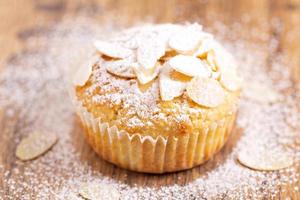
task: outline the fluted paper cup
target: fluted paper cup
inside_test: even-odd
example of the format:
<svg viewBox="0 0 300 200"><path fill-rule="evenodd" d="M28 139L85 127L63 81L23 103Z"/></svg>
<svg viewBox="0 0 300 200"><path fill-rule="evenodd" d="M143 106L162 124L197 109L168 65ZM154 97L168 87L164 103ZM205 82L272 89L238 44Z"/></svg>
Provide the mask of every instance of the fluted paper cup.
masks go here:
<svg viewBox="0 0 300 200"><path fill-rule="evenodd" d="M205 162L221 149L227 140L233 126L235 119L235 113L215 122L203 122L202 127L200 131L175 137L175 136L166 137L160 136L153 138L150 134L146 136L138 133L130 134L123 130L120 130L115 126L110 127L108 123L102 122L100 118L95 118L81 103L73 94L73 100L75 104L77 113L81 120L86 138L88 142L92 147L103 159L120 167L139 172L156 173L172 172L191 168Z"/></svg>

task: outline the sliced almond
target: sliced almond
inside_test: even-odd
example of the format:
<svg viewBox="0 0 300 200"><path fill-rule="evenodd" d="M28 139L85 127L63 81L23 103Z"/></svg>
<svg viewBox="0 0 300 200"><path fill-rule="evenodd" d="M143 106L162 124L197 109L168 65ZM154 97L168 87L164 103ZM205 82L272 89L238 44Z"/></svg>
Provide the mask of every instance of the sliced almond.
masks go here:
<svg viewBox="0 0 300 200"><path fill-rule="evenodd" d="M193 55L193 56L198 57L202 59L206 58L208 52L213 50L214 49L213 47L213 43L211 39L206 39L202 41L199 47L195 52Z"/></svg>
<svg viewBox="0 0 300 200"><path fill-rule="evenodd" d="M214 68L215 67L217 67L219 71L224 71L230 69L236 69L237 67L236 61L235 61L230 53L222 46L216 41L211 39L205 39L201 44L199 48L193 55L202 59L206 59L210 66Z"/></svg>
<svg viewBox="0 0 300 200"><path fill-rule="evenodd" d="M114 37L110 40L110 41L114 43L115 42L119 43L123 47L134 50L135 49L138 47L137 40L136 41L136 36L138 33L139 32L138 27L133 27L135 28L128 29L123 31L119 33Z"/></svg>
<svg viewBox="0 0 300 200"><path fill-rule="evenodd" d="M231 91L236 91L240 89L241 87L241 85L242 79L237 76L236 71L230 71L228 70L221 73L220 83L228 90Z"/></svg>
<svg viewBox="0 0 300 200"><path fill-rule="evenodd" d="M137 65L137 64L130 60L126 60L122 59L123 60L111 61L107 61L103 63L103 67L110 73L120 77L127 78L134 78L136 77L135 73L133 69L133 66Z"/></svg>
<svg viewBox="0 0 300 200"><path fill-rule="evenodd" d="M173 50L170 51L166 51L164 56L160 58L160 61L164 63L165 62L166 62L177 55L179 54L175 51Z"/></svg>
<svg viewBox="0 0 300 200"><path fill-rule="evenodd" d="M109 185L100 184L102 185L100 185L96 183L92 184L84 183L80 186L79 193L83 198L90 200L119 200L120 198L120 194L117 189Z"/></svg>
<svg viewBox="0 0 300 200"><path fill-rule="evenodd" d="M158 35L159 40L161 40L164 44L167 50L169 51L173 50L169 48L169 41L170 37L183 29L183 27L179 25L171 24L161 24L163 25L159 25L155 26L155 30Z"/></svg>
<svg viewBox="0 0 300 200"><path fill-rule="evenodd" d="M185 54L192 54L197 48L200 44L201 41L207 36L206 33L202 32L202 29L200 25L196 24L192 24L178 32L169 38L169 46L180 53Z"/></svg>
<svg viewBox="0 0 300 200"><path fill-rule="evenodd" d="M168 101L174 99L174 98L182 95L186 87L187 83L182 81L176 80L171 78L171 73L173 70L166 62L165 65L163 67L159 76L159 81L160 95L162 100L164 101Z"/></svg>
<svg viewBox="0 0 300 200"><path fill-rule="evenodd" d="M183 28L183 26L176 24L167 23L165 24L156 25L154 28L155 30L156 31L161 34L167 37L168 37L177 32L182 30Z"/></svg>
<svg viewBox="0 0 300 200"><path fill-rule="evenodd" d="M250 151L241 151L238 155L238 161L243 165L249 168L256 170L267 171L278 170L283 169L289 167L293 164L293 160L292 156L287 153L281 152L277 152L273 149L270 149L266 147L265 147L261 149L260 150L254 149Z"/></svg>
<svg viewBox="0 0 300 200"><path fill-rule="evenodd" d="M218 43L216 42L214 42L214 52L215 54L214 61L217 66L219 71L223 72L229 70L236 70L237 68L237 64L235 60L231 54L223 47Z"/></svg>
<svg viewBox="0 0 300 200"><path fill-rule="evenodd" d="M187 95L196 103L202 106L209 107L216 107L222 104L225 100L226 94L222 87L221 86L218 81L215 80L210 78L200 77L195 77L188 83L187 88Z"/></svg>
<svg viewBox="0 0 300 200"><path fill-rule="evenodd" d="M137 64L138 65L133 66L133 69L138 79L138 80L141 84L145 84L148 83L157 77L162 66L158 63L157 62L153 69L149 69L145 68Z"/></svg>
<svg viewBox="0 0 300 200"><path fill-rule="evenodd" d="M207 52L206 60L208 64L211 68L213 71L217 71L217 67L215 59L215 54L213 50L211 50Z"/></svg>
<svg viewBox="0 0 300 200"><path fill-rule="evenodd" d="M136 37L133 36L127 39L126 40L126 36L122 36L124 37L114 39L113 41L112 39L112 42L116 42L120 44L121 46L129 49L134 50L138 48L138 45Z"/></svg>
<svg viewBox="0 0 300 200"><path fill-rule="evenodd" d="M212 78L216 80L219 80L221 76L221 73L218 71L214 72L213 70L212 74Z"/></svg>
<svg viewBox="0 0 300 200"><path fill-rule="evenodd" d="M179 72L192 77L196 76L209 77L211 76L211 72L209 68L206 66L204 62L197 58L192 56L181 55L177 55L169 60L168 62L171 67L175 70Z"/></svg>
<svg viewBox="0 0 300 200"><path fill-rule="evenodd" d="M138 48L138 43L136 39L137 38L132 38L128 40L123 42L124 43L122 43L124 47L134 50Z"/></svg>
<svg viewBox="0 0 300 200"><path fill-rule="evenodd" d="M19 159L24 161L34 159L48 151L57 141L58 139L56 135L38 131L34 131L36 132L33 132L27 137L22 140L17 147L16 151L16 155Z"/></svg>
<svg viewBox="0 0 300 200"><path fill-rule="evenodd" d="M121 46L115 43L111 43L99 40L98 40L94 42L94 45L98 52L105 55L109 57L116 58L125 58L130 56L134 53L131 50Z"/></svg>
<svg viewBox="0 0 300 200"><path fill-rule="evenodd" d="M139 41L139 46L137 50L137 60L142 67L146 69L150 69L154 68L155 65L158 60L165 54L166 48L164 43L158 38L157 34L151 34L147 36L143 36L144 38L145 39L140 38Z"/></svg>
<svg viewBox="0 0 300 200"><path fill-rule="evenodd" d="M73 84L76 86L83 86L87 82L89 78L92 73L92 69L94 64L99 60L99 56L95 55L94 55L80 66L75 74L74 78L73 79Z"/></svg>
<svg viewBox="0 0 300 200"><path fill-rule="evenodd" d="M171 79L178 81L185 82L190 82L192 79L192 77L185 75L179 72L176 72L178 71L172 69L170 73Z"/></svg>

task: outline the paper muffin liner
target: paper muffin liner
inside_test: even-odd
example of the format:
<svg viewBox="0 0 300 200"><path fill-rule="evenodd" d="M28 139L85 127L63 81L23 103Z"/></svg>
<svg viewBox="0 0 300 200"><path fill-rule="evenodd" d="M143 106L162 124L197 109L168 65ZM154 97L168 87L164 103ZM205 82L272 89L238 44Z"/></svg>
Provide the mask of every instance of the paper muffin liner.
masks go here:
<svg viewBox="0 0 300 200"><path fill-rule="evenodd" d="M100 118L96 118L75 98L73 98L76 108L78 114L85 130L84 132L88 142L92 147L103 159L123 168L139 172L156 173L172 172L191 168L205 162L221 149L227 140L233 126L235 118L235 114L230 115L216 122L203 122L202 129L198 132L194 132L190 134L186 134L179 136L171 136L166 138L162 136L154 138L150 135L147 136L136 133L130 134L123 130L120 130L115 126L110 127L108 123L102 122Z"/></svg>

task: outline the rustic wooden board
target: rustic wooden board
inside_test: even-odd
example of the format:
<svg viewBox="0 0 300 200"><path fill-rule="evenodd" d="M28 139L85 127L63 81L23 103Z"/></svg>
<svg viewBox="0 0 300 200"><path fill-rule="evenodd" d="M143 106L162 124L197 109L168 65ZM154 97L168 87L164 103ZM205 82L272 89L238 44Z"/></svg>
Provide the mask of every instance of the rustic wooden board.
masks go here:
<svg viewBox="0 0 300 200"><path fill-rule="evenodd" d="M258 31L267 32L270 36L274 36L278 38L280 42L277 51L286 53L289 59L293 61L290 65L286 66L292 73L295 84L300 82L300 0L267 0L245 1L233 0L195 1L173 0L168 1L156 0L143 1L127 0L118 1L102 0L92 0L88 1L74 0L20 0L16 1L4 0L0 0L0 44L0 62L1 68L17 53L21 52L24 45L23 41L29 36L40 33L31 31L33 27L44 27L40 30L47 31L48 26L59 22L66 14L71 15L76 15L83 10L91 16L99 21L109 20L109 16L118 15L118 23L123 24L126 26L141 21L146 21L150 15L154 22L171 22L198 21L208 26L217 20L229 25L234 24L243 14L247 13L252 21L243 27L245 36L250 38L248 40L255 39L246 31L250 26ZM217 162L220 162L226 158L227 153L239 137L239 133L230 138L230 142L215 159L207 164L203 167L170 175L164 175L160 176L139 174L131 172L126 172L99 159L86 144L83 140L78 123L75 123L74 133L75 141L79 144L75 144L82 152L82 158L88 161L94 169L98 169L104 174L130 184L134 184L151 186L170 185L175 183L180 184L184 184L194 179L199 177L208 170L214 168ZM0 164L9 170L14 168L15 158L14 154L15 144L12 140L18 128L18 116L3 118L0 109ZM296 192L287 186L286 191L280 191L279 198L284 199L287 197L294 199L300 199L300 191ZM271 23L274 16L284 24L283 29L280 35L271 25L266 27L264 22ZM275 54L266 55L266 60L270 62ZM5 186L1 180L3 175L0 172L0 188Z"/></svg>

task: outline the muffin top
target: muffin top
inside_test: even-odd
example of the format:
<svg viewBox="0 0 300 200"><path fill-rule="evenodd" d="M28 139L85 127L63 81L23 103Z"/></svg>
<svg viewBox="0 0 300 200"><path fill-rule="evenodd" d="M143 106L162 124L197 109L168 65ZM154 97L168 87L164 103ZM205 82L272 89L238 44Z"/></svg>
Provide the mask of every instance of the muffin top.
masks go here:
<svg viewBox="0 0 300 200"><path fill-rule="evenodd" d="M81 67L76 74L73 81L76 88L76 96L85 108L97 118L131 134L150 135L154 137L160 135L166 137L196 132L211 124L220 122L229 115L235 114L240 88L240 79L237 73L237 66L232 56L215 40L211 34L204 32L199 24L195 24L176 25L172 24L150 25L129 29L121 32L106 41L100 40L94 42L96 52L88 62Z"/></svg>

